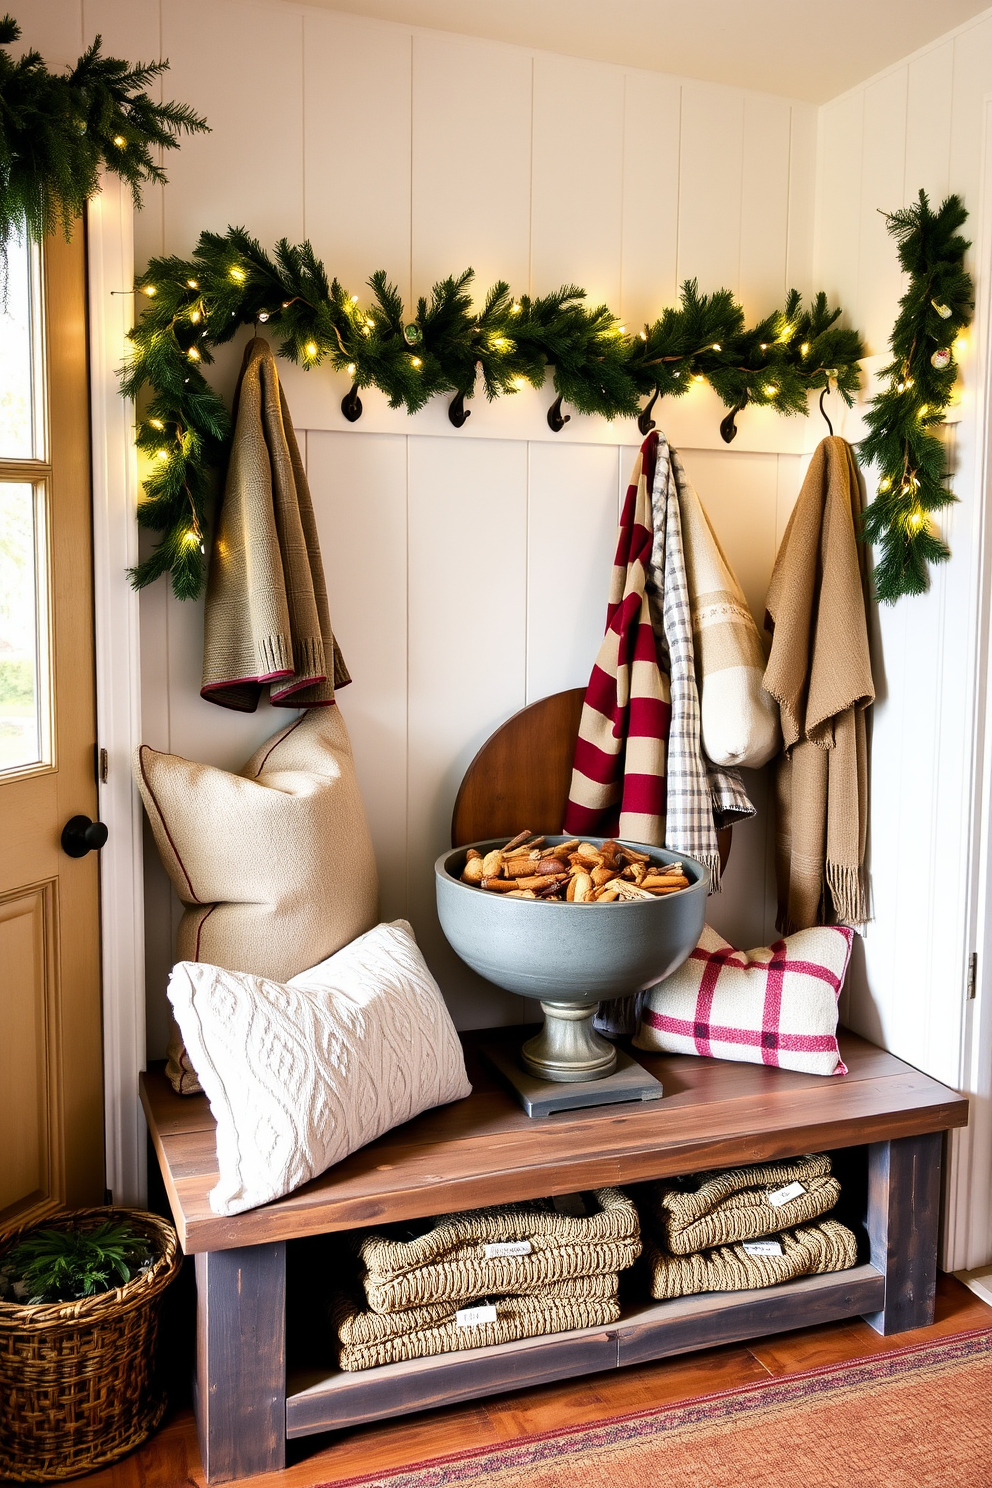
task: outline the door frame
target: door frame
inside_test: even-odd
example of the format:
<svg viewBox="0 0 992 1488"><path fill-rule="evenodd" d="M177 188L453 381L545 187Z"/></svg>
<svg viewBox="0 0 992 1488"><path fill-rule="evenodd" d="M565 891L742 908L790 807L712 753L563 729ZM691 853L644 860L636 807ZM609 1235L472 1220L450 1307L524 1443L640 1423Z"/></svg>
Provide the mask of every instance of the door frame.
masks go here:
<svg viewBox="0 0 992 1488"><path fill-rule="evenodd" d="M129 188L115 175L102 176L102 191L89 201L87 213L96 683L98 750L106 751L106 769L98 771L99 814L110 835L100 854L106 1182L114 1203L144 1205L147 1191L147 1145L138 1092L138 1075L146 1063L144 929L141 802L131 774L131 755L141 741L140 627L138 598L125 573L138 562L138 531L134 516L139 492L132 406L120 397L117 375L127 349L126 337L134 318L133 207Z"/></svg>

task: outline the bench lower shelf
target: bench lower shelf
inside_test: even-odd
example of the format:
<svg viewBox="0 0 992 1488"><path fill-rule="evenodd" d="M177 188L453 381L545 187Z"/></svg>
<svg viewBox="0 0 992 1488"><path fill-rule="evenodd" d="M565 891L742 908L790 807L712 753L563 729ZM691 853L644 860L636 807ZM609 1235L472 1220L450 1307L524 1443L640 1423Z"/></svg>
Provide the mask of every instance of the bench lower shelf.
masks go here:
<svg viewBox="0 0 992 1488"><path fill-rule="evenodd" d="M295 1438L562 1379L622 1367L697 1349L875 1312L883 1306L885 1283L881 1271L866 1263L841 1273L831 1273L741 1293L714 1293L633 1307L615 1324L394 1364L358 1372L290 1376L286 1404L287 1437Z"/></svg>

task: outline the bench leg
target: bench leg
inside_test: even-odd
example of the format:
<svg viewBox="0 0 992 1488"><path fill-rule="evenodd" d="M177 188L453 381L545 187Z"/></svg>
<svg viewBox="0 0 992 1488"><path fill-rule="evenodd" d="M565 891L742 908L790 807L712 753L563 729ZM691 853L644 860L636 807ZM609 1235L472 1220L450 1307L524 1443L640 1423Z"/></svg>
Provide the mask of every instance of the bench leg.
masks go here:
<svg viewBox="0 0 992 1488"><path fill-rule="evenodd" d="M211 1485L285 1467L286 1331L286 1262L284 1242L196 1254L197 1308L197 1357L194 1399L204 1472Z"/></svg>
<svg viewBox="0 0 992 1488"><path fill-rule="evenodd" d="M867 1225L871 1248L871 1261L885 1277L884 1310L864 1317L881 1334L892 1334L932 1324L934 1314L942 1143L942 1132L872 1144L869 1148Z"/></svg>

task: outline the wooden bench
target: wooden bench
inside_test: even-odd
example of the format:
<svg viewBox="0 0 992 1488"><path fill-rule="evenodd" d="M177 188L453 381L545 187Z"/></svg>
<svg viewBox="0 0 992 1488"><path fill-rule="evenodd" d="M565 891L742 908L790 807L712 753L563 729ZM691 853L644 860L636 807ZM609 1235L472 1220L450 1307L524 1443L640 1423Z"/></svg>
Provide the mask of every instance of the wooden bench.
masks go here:
<svg viewBox="0 0 992 1488"><path fill-rule="evenodd" d="M966 1099L856 1036L841 1037L847 1077L818 1078L757 1066L679 1056L636 1055L665 1085L661 1102L593 1109L532 1122L476 1057L477 1035L464 1035L473 1093L467 1100L432 1111L381 1138L283 1200L228 1219L212 1214L207 1197L217 1177L213 1120L204 1097L175 1097L159 1067L143 1076L141 1099L184 1252L195 1255L198 1296L196 1408L204 1468L211 1484L284 1467L287 1439L802 1326L861 1315L884 1334L924 1326L933 1320L943 1130L967 1124ZM836 1152L850 1218L861 1233L863 1260L855 1269L744 1293L712 1294L662 1303L639 1301L614 1325L345 1374L337 1370L329 1323L324 1363L316 1369L286 1354L287 1249L302 1238L456 1210L796 1155L812 1151ZM517 1046L519 1028L504 1033Z"/></svg>

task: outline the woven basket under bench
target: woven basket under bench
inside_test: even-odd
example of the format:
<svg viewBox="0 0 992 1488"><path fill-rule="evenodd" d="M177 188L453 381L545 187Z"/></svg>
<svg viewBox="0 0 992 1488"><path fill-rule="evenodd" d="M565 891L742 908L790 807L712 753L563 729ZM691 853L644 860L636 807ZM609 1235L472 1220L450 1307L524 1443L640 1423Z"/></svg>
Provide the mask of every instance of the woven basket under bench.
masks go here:
<svg viewBox="0 0 992 1488"><path fill-rule="evenodd" d="M119 1288L72 1302L23 1305L0 1301L0 1478L21 1481L53 1481L76 1476L114 1461L146 1439L160 1421L166 1403L154 1374L154 1354L162 1295L182 1263L173 1229L157 1216L142 1211L101 1207L52 1216L43 1227L57 1227L67 1222L83 1228L110 1220L123 1220L151 1242L154 1259L148 1270ZM31 1229L41 1226L35 1223L2 1235L0 1255Z"/></svg>

